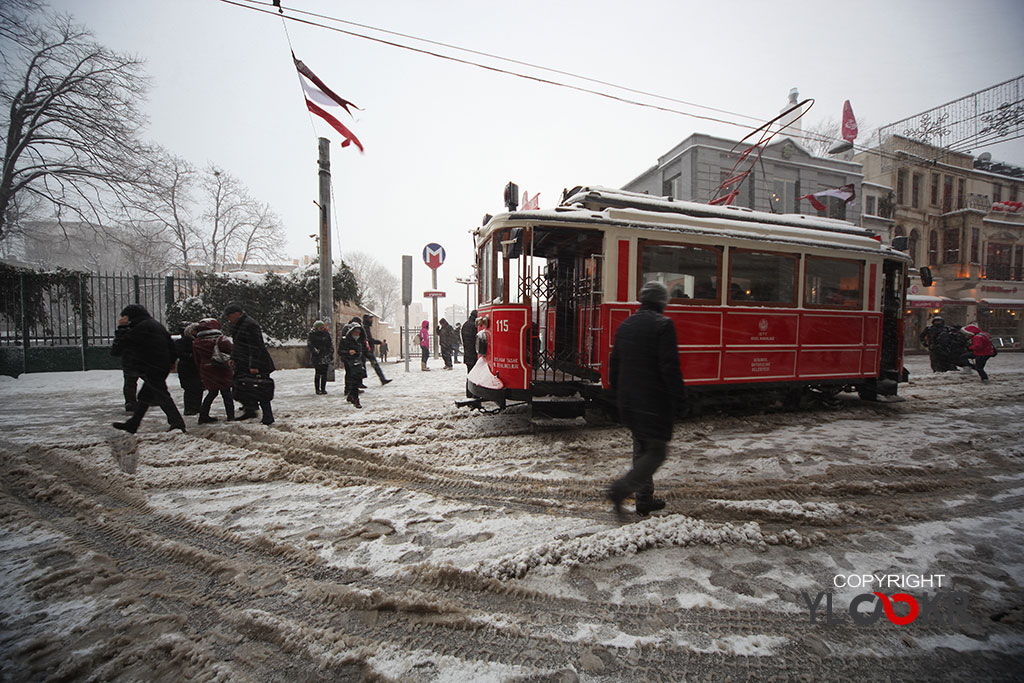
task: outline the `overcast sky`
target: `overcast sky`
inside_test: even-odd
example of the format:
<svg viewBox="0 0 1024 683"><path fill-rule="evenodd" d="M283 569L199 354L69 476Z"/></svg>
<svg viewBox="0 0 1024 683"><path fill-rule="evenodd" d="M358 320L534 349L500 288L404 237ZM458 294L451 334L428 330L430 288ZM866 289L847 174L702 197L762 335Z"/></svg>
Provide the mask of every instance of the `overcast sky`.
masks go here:
<svg viewBox="0 0 1024 683"><path fill-rule="evenodd" d="M71 13L107 46L144 57L153 83L148 104L149 138L200 166L211 160L239 177L259 198L270 203L286 223L289 257L314 253L317 228L317 136L340 137L307 113L288 47L333 89L363 109L346 123L365 145L366 153L332 144L334 251L367 251L399 275L402 254L413 254L416 296L430 288L429 271L420 259L424 244L438 241L448 253L438 279L450 302L465 302L466 289L454 279L471 275L472 245L470 234L485 214L502 211L502 189L509 180L540 198L541 209L555 205L563 188L583 184L621 186L654 164L671 146L696 131L739 139L749 131L501 74L291 22L249 11L214 0L50 0L51 7ZM1020 75L1024 61L1024 4L1018 0L809 2L562 1L380 0L373 2L283 0L283 5L566 71L760 119L776 116L793 87L816 101L805 122L840 119L844 100L849 99L864 130L895 121ZM693 112L739 121L744 119L645 97L348 26L344 28L464 58ZM987 149L998 159L1024 165L1024 139Z"/></svg>

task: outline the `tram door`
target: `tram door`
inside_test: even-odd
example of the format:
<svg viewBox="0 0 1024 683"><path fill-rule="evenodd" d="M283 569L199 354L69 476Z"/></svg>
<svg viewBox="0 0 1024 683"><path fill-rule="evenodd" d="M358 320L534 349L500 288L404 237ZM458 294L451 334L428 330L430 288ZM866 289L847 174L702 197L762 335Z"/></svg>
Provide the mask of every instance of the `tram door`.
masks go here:
<svg viewBox="0 0 1024 683"><path fill-rule="evenodd" d="M601 293L600 289L601 257L601 235L592 231L536 228L534 234L534 276L529 278L534 309L533 372L535 381L550 382L563 382L581 379L592 382L600 380L600 369L597 364Z"/></svg>
<svg viewBox="0 0 1024 683"><path fill-rule="evenodd" d="M886 259L883 264L883 289L882 302L883 310L880 373L883 379L899 380L902 371L904 336L903 321L905 276L903 263Z"/></svg>

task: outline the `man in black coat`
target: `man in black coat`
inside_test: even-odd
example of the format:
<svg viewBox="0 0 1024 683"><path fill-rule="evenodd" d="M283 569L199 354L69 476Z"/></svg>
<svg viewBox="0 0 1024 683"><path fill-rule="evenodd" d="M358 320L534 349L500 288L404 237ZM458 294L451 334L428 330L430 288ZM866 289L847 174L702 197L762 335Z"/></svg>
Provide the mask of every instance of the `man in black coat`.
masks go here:
<svg viewBox="0 0 1024 683"><path fill-rule="evenodd" d="M273 382L269 376L276 368L266 347L260 326L256 321L245 313L241 305L233 302L224 309L224 317L232 326L232 346L231 360L234 378L235 395L244 408L238 420L250 419L257 416L257 404L262 411L262 424L269 425L274 423L271 401L273 397ZM260 382L254 390L246 380L250 377Z"/></svg>
<svg viewBox="0 0 1024 683"><path fill-rule="evenodd" d="M625 476L612 483L608 494L614 505L616 514L622 516L622 503L628 496L635 494L636 512L642 516L665 507L665 502L654 497L653 475L664 461L676 416L682 412L685 402L685 389L680 366L675 330L672 321L662 314L668 302L668 290L659 282L648 282L640 290L640 309L618 326L609 363L609 382L617 400L621 422L632 431L633 449L633 467Z"/></svg>
<svg viewBox="0 0 1024 683"><path fill-rule="evenodd" d="M363 329L362 335L368 348L369 353L366 357L377 375L382 386L391 382L392 380L385 377L375 356L374 346L379 346L380 342L373 337L371 329L372 323L372 317L368 314L363 314L361 325Z"/></svg>
<svg viewBox="0 0 1024 683"><path fill-rule="evenodd" d="M132 433L136 432L145 413L151 405L159 405L166 415L170 430L186 431L184 421L166 386L166 379L175 360L175 353L171 336L163 325L152 317L142 305L132 304L124 308L121 314L111 350L112 355L130 358L135 370L143 381L132 416L125 422L112 423L115 428Z"/></svg>
<svg viewBox="0 0 1024 683"><path fill-rule="evenodd" d="M473 367L477 363L476 340L477 329L476 322L478 311L474 309L470 312L466 321L462 326L460 332L463 350L464 360L468 373ZM474 395L470 392L467 383L466 394L467 398L474 398Z"/></svg>

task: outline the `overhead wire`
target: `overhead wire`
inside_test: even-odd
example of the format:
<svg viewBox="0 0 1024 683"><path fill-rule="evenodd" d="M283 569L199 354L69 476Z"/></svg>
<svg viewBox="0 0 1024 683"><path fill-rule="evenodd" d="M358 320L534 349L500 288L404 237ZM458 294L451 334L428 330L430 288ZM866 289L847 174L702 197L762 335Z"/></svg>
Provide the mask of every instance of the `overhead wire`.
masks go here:
<svg viewBox="0 0 1024 683"><path fill-rule="evenodd" d="M560 75L633 93L755 121L764 121L760 118L661 95L566 71L488 53L355 22L323 14L283 7L278 3L263 2L259 0L217 0L225 4L272 16L276 15L294 22L449 61L523 79L594 95L623 103L750 130L749 124L640 101L589 88L527 74L392 41L286 14L284 10L326 21L330 21L463 52ZM851 143L853 151L869 153L895 161L902 159L902 155L875 147ZM839 142L838 138L803 130L790 133L790 137L819 142ZM948 150L944 149L925 161L936 162L947 154ZM986 145L974 146L978 148L997 143L986 141Z"/></svg>

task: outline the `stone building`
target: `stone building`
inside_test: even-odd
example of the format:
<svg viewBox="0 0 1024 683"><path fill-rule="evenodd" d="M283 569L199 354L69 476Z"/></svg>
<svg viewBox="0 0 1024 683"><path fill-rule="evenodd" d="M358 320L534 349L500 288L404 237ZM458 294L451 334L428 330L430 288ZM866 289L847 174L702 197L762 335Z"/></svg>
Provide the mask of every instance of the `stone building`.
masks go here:
<svg viewBox="0 0 1024 683"><path fill-rule="evenodd" d="M941 313L948 323L961 325L975 321L1006 347L1019 348L1024 327L1024 212L1019 201L1024 197L1024 168L992 161L990 155L975 157L895 135L884 144L853 157L863 165L864 185L880 196L891 197L893 235L907 237L909 252L917 268L928 266L935 278L932 287L925 287L917 276L911 282L907 323L907 348L918 346L918 335L934 315ZM872 214L866 202L865 216Z"/></svg>
<svg viewBox="0 0 1024 683"><path fill-rule="evenodd" d="M819 212L806 200L799 200L800 196L850 184L854 185L856 196L860 197L862 176L860 164L849 161L814 156L792 138L777 136L776 141L766 146L761 157L740 187L739 194L731 204L766 212L817 215L843 219L860 225L861 213L859 198L847 204L835 198L825 198L826 211ZM623 186L624 190L699 202L708 202L713 199L719 186L735 172L737 162L747 145L733 140L697 133L688 137L659 158L656 164ZM747 170L754 158L749 157L738 165L738 170Z"/></svg>

